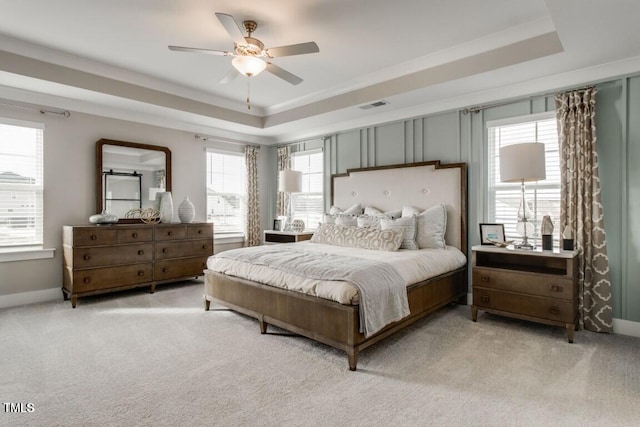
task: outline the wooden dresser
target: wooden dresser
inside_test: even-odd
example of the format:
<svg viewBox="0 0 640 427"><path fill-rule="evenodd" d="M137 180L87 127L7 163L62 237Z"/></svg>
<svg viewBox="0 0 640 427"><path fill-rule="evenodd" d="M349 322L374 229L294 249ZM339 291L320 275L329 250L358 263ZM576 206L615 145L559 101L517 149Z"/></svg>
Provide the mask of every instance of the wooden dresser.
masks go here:
<svg viewBox="0 0 640 427"><path fill-rule="evenodd" d="M104 226L63 226L63 294L65 299L71 299L72 307L76 307L77 297L149 285L152 294L157 284L199 276L203 275L207 258L213 254L213 224L206 223L170 224L120 224Z"/></svg>
<svg viewBox="0 0 640 427"><path fill-rule="evenodd" d="M476 322L478 309L492 313L547 324L566 327L569 343L573 342L575 329L578 323L578 284L577 279L578 251L566 251L516 250L500 248L493 246L474 246L472 250L473 258L473 293L472 320Z"/></svg>

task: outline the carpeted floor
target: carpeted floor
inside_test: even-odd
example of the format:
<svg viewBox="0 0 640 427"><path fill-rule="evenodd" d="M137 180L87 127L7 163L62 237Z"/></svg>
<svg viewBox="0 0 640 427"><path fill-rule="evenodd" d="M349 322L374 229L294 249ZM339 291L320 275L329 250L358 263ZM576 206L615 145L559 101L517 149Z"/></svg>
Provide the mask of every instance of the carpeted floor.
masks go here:
<svg viewBox="0 0 640 427"><path fill-rule="evenodd" d="M63 301L0 310L0 426L107 426L294 425L301 426L400 425L503 426L507 425L636 426L640 423L640 339L578 331L574 344L567 344L564 329L481 314L477 323L470 322L469 307L450 306L361 353L357 372L349 372L345 353L303 338L277 333L261 335L257 321L229 311L203 311L202 282L195 281L159 287L153 296L141 290L81 299L75 310ZM33 411L7 413L7 403L31 403Z"/></svg>

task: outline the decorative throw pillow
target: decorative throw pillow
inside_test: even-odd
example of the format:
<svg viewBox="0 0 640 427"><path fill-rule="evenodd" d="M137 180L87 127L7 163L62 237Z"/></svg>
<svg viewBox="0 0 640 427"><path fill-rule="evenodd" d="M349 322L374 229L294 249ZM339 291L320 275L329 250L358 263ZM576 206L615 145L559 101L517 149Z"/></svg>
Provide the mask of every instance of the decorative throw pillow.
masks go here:
<svg viewBox="0 0 640 427"><path fill-rule="evenodd" d="M336 216L336 215L327 214L323 214L323 219L322 223L331 224L335 224Z"/></svg>
<svg viewBox="0 0 640 427"><path fill-rule="evenodd" d="M420 248L425 248L446 249L445 239L447 215L445 205L438 204L422 212L418 208L405 206L402 212L402 217L417 216L417 243Z"/></svg>
<svg viewBox="0 0 640 427"><path fill-rule="evenodd" d="M357 226L363 228L380 229L380 217L372 216L368 215L364 214L366 215L361 215L357 217Z"/></svg>
<svg viewBox="0 0 640 427"><path fill-rule="evenodd" d="M357 203L345 210L343 210L340 208L336 206L331 206L329 213L332 215L342 214L347 215L360 215L363 213L363 209L359 203Z"/></svg>
<svg viewBox="0 0 640 427"><path fill-rule="evenodd" d="M417 231L416 220L416 215L412 216L402 217L395 220L382 218L380 221L381 230L386 230L393 229L402 230L403 234L403 241L400 247L402 249L408 249L415 250L420 249L416 240Z"/></svg>
<svg viewBox="0 0 640 427"><path fill-rule="evenodd" d="M343 214L339 214L335 216L335 223L336 225L347 226L357 226L357 217L350 215Z"/></svg>
<svg viewBox="0 0 640 427"><path fill-rule="evenodd" d="M310 241L311 242L339 246L388 251L397 251L403 240L403 231L398 229L386 230L378 230L329 224L321 224L315 232Z"/></svg>
<svg viewBox="0 0 640 427"><path fill-rule="evenodd" d="M402 217L402 211L401 209L383 212L376 208L371 206L366 206L364 210L364 215L372 216L377 217L388 217L392 219L396 219Z"/></svg>

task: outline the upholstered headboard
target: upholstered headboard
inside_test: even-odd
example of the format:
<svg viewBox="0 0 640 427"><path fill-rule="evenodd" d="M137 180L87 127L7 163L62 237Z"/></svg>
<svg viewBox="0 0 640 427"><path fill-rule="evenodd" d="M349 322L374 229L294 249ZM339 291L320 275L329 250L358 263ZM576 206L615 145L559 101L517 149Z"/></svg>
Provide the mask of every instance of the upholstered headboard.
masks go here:
<svg viewBox="0 0 640 427"><path fill-rule="evenodd" d="M332 204L345 209L357 203L363 206L372 206L384 211L400 209L404 206L412 206L425 209L442 203L447 209L447 229L445 237L447 244L454 246L466 253L467 237L467 180L465 163L442 164L438 161L425 162L388 166L352 169L343 174L332 175Z"/></svg>

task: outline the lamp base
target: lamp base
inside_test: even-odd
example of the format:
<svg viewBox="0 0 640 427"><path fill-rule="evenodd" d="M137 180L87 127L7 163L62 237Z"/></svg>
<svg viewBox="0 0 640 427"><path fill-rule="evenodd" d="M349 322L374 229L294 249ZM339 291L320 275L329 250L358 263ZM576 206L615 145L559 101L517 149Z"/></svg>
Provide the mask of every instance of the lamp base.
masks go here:
<svg viewBox="0 0 640 427"><path fill-rule="evenodd" d="M519 244L515 244L514 247L516 249L530 250L534 250L535 249L535 245L533 245L527 242L523 242Z"/></svg>

